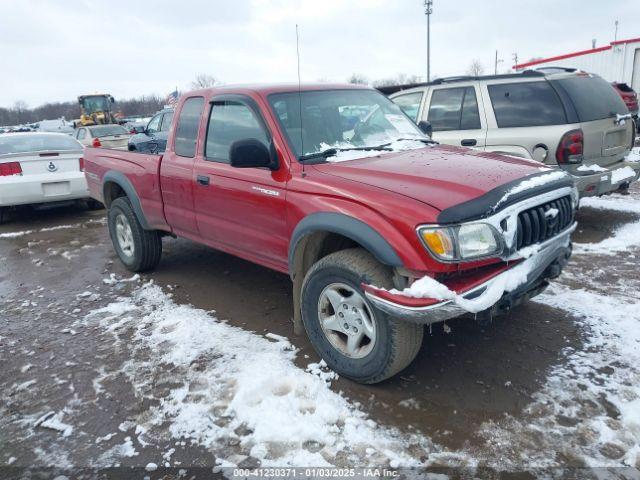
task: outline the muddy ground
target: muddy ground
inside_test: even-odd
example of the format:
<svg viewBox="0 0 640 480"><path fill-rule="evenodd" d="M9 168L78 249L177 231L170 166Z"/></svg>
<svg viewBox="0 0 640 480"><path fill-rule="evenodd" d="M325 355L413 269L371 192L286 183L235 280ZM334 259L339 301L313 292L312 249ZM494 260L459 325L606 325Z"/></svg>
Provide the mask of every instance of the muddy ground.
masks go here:
<svg viewBox="0 0 640 480"><path fill-rule="evenodd" d="M118 366L127 360L128 351L117 347L94 326L75 330L69 327L77 319L138 287L140 282L123 282L113 285L104 282L112 273L121 278L132 277L119 263L110 244L103 210L90 211L74 206L43 210L21 209L7 224L0 226L0 233L29 232L0 239L0 384L3 414L0 420L0 464L16 466L101 466L115 464L142 466L158 461L158 452L167 446L143 445L134 439L136 456L120 455L112 448L128 437L126 419L144 412L150 406L144 399L136 398L126 377L110 377L97 386L94 380L110 365ZM518 419L545 382L550 368L562 363L567 347L579 352L584 339L573 316L564 310L532 301L484 328L467 316L448 322L447 334L440 324L427 331L421 351L412 365L395 378L375 386L362 386L341 378L330 387L357 403L375 421L407 433L420 432L449 450L483 448L486 439L476 434L484 424L500 421L507 415ZM142 282L150 280L174 294L174 301L215 312L217 317L243 329L286 336L300 349L296 360L303 368L317 357L307 340L293 335L291 324L291 285L288 277L185 240L165 238L163 259L154 273L142 275ZM615 288L620 276L640 282L640 271L627 261L616 264L616 258L575 259L574 273L567 276L566 285L592 287L594 283L580 276L597 272L599 291ZM615 229L640 220L637 214L585 208L579 212L579 227L572 240L577 244L599 242L611 235ZM80 405L76 427L67 449L61 431L34 427L34 420L44 412L58 412L75 401ZM172 465L213 466L214 458L202 447L176 444ZM406 399L418 400L419 408L414 408Z"/></svg>

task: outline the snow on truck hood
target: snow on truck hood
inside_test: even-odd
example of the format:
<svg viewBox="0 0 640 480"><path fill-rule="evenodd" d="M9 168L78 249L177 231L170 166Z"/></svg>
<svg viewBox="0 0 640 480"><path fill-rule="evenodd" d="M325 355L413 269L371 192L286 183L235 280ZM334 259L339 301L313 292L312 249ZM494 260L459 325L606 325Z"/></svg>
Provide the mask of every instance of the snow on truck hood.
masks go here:
<svg viewBox="0 0 640 480"><path fill-rule="evenodd" d="M551 181L566 177L561 171L546 167L535 161L486 152L482 152L445 145L439 145L391 152L348 152L348 160L338 157L338 161L329 159L328 163L313 165L316 169L326 174L366 184L410 197L441 210L470 201L506 184L514 184L518 187L517 180L534 175L547 173ZM543 182L530 182L519 189L519 192L540 186Z"/></svg>

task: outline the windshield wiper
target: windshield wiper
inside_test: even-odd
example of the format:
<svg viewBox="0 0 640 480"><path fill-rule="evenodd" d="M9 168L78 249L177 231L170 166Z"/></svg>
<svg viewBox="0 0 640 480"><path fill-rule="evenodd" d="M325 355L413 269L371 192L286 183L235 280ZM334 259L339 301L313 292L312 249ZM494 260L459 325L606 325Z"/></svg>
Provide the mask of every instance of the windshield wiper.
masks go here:
<svg viewBox="0 0 640 480"><path fill-rule="evenodd" d="M329 157L334 156L338 154L338 152L349 151L381 151L385 150L390 151L393 149L389 148L390 143L376 146L353 147L347 148L331 148L318 152L303 155L299 157L299 161L303 161L315 159L325 159Z"/></svg>
<svg viewBox="0 0 640 480"><path fill-rule="evenodd" d="M422 142L429 145L433 144L437 144L440 143L432 139L424 138L406 137L408 138L399 138L395 140L398 141L417 141Z"/></svg>
<svg viewBox="0 0 640 480"><path fill-rule="evenodd" d="M318 152L303 155L299 157L299 160L302 161L320 158L325 158L336 155L338 153L338 149L334 148L331 148Z"/></svg>

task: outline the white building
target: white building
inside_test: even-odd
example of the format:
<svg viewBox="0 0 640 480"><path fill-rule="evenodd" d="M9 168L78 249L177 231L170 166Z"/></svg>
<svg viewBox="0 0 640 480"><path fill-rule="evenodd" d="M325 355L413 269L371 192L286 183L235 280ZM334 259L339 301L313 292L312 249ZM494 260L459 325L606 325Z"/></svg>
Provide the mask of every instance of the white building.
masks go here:
<svg viewBox="0 0 640 480"><path fill-rule="evenodd" d="M609 82L625 83L640 93L640 37L631 39L615 41L606 46L560 55L519 64L513 67L516 71L555 66L561 67L576 68L599 75Z"/></svg>

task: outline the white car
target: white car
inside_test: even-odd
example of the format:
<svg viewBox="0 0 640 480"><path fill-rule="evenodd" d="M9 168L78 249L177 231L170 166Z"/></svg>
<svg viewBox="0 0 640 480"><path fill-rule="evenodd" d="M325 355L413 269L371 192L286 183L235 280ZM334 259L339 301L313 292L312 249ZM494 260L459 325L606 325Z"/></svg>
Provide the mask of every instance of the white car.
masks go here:
<svg viewBox="0 0 640 480"><path fill-rule="evenodd" d="M77 140L85 146L109 148L114 149L121 149L126 150L131 133L126 129L120 125L110 124L105 125L99 125L83 127L78 127L74 135Z"/></svg>
<svg viewBox="0 0 640 480"><path fill-rule="evenodd" d="M89 198L89 192L84 173L83 147L78 141L67 135L59 133L30 132L26 133L10 133L0 136L0 224L8 207L21 205L46 203Z"/></svg>

